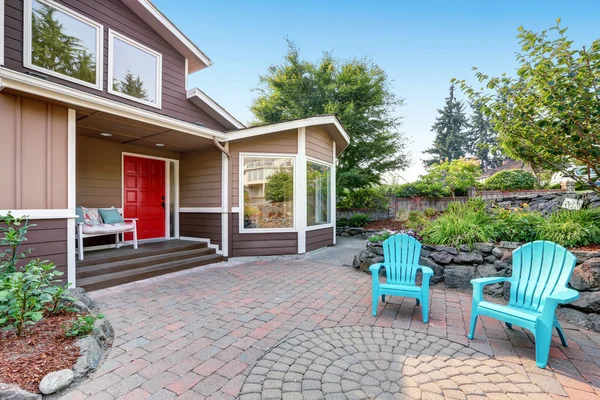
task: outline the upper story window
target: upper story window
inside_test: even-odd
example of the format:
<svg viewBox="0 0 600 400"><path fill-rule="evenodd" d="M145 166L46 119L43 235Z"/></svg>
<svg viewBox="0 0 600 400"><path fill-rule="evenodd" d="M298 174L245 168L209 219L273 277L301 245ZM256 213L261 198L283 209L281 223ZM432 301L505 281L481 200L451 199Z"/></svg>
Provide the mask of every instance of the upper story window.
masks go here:
<svg viewBox="0 0 600 400"><path fill-rule="evenodd" d="M24 40L24 66L37 71L100 90L102 90L102 48L103 28L100 24L50 0L25 0Z"/></svg>
<svg viewBox="0 0 600 400"><path fill-rule="evenodd" d="M134 41L110 29L109 34L109 51L108 92L112 94L145 104L160 108L161 104L162 55L149 48Z"/></svg>

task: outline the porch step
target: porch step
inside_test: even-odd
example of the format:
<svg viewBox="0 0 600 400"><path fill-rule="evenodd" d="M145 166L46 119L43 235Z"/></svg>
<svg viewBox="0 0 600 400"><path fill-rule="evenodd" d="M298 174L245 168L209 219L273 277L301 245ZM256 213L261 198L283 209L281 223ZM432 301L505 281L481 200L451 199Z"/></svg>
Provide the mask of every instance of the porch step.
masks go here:
<svg viewBox="0 0 600 400"><path fill-rule="evenodd" d="M195 242L187 241L182 245L182 241L177 241L177 246L169 246L172 242L161 242L149 244L140 244L139 249L135 250L129 246L118 249L113 249L96 251L85 253L85 259L77 262L77 268L90 266L115 262L135 259L142 257L161 255L191 250L208 248L207 242ZM110 251L109 255L105 254Z"/></svg>
<svg viewBox="0 0 600 400"><path fill-rule="evenodd" d="M78 280L86 278L118 272L146 267L154 265L168 263L172 261L183 260L206 255L215 254L215 249L206 247L204 243L204 247L192 248L185 247L182 251L156 254L150 254L146 253L141 257L122 259L115 257L111 258L118 261L109 261L112 259L106 259L93 265L82 266L78 264L76 270Z"/></svg>
<svg viewBox="0 0 600 400"><path fill-rule="evenodd" d="M79 270L78 273L77 286L83 287L87 291L97 290L153 277L169 273L197 267L208 264L219 262L223 260L223 256L215 253L215 249L206 249L209 253L198 256L194 256L187 258L179 258L173 261L168 261L160 263L148 264L144 264L145 257L135 261L136 266L131 269L122 270L106 269L102 268L102 273L98 275L90 276L83 278L79 278ZM148 262L155 262L155 259Z"/></svg>

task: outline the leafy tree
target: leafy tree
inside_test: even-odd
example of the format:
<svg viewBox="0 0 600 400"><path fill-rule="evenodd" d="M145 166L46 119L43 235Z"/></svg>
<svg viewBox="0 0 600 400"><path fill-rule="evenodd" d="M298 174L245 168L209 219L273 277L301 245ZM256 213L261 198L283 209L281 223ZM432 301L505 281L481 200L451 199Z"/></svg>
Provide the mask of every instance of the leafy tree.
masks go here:
<svg viewBox="0 0 600 400"><path fill-rule="evenodd" d="M431 155L430 159L424 160L425 165L429 166L444 160L450 161L466 156L466 130L468 123L463 102L456 99L454 95L454 84L450 88L450 95L446 99L446 103L443 109L438 109L439 114L431 130L437 134L432 147L423 152Z"/></svg>
<svg viewBox="0 0 600 400"><path fill-rule="evenodd" d="M475 75L486 89L477 90L463 81L458 82L472 101L482 104L482 109L491 119L492 123L499 133L501 146L510 157L527 162L537 169L561 171L581 184L586 184L596 192L600 192L600 188L594 184L590 176L582 177L574 175L569 166L576 162L583 165L600 176L600 39L596 39L589 47L573 48L573 42L565 36L567 29L560 28L560 19L555 26L539 33L519 28L518 36L521 47L516 59L520 65L515 78L504 74L499 77L490 77L478 71Z"/></svg>
<svg viewBox="0 0 600 400"><path fill-rule="evenodd" d="M482 171L486 171L502 165L502 162L506 159L499 147L498 134L492 127L489 117L483 112L478 104L471 103L472 115L470 116L469 127L466 133L469 147L473 150L469 151L481 161L481 167Z"/></svg>
<svg viewBox="0 0 600 400"><path fill-rule="evenodd" d="M391 83L386 73L377 65L365 59L353 59L343 62L326 53L316 64L300 59L298 48L288 40L288 52L282 64L270 66L267 74L260 77L260 83L257 89L259 95L254 101L251 108L259 124L277 122L323 114L336 114L351 137L351 144L341 155L337 171L338 187L353 189L367 186L371 183L378 183L383 172L406 168L409 163L409 157L406 151L407 142L398 130L401 122L400 118L392 115L396 108L403 105L403 101L395 96L391 90Z"/></svg>
<svg viewBox="0 0 600 400"><path fill-rule="evenodd" d="M283 168L272 174L267 180L265 187L265 196L266 200L274 202L281 202L293 200L293 178L292 171Z"/></svg>
<svg viewBox="0 0 600 400"><path fill-rule="evenodd" d="M125 75L123 80L117 80L115 77L113 84L113 90L144 100L149 100L146 89L144 88L144 84L142 80L139 75L136 78L129 69Z"/></svg>
<svg viewBox="0 0 600 400"><path fill-rule="evenodd" d="M481 169L478 160L461 158L451 161L446 161L431 165L428 170L427 174L420 178L427 185L440 185L445 188L453 197L458 193L465 195L469 188L476 184L476 177L481 174Z"/></svg>
<svg viewBox="0 0 600 400"><path fill-rule="evenodd" d="M34 8L32 18L32 64L75 78L92 83L96 83L96 67L94 57L81 43L80 39L66 34L63 26L56 17L56 10L42 3L34 2Z"/></svg>
<svg viewBox="0 0 600 400"><path fill-rule="evenodd" d="M508 170L506 171L501 171L495 174L486 180L484 185L486 190L502 190L506 191L521 190L527 190L534 189L536 182L534 175L529 172L521 170Z"/></svg>

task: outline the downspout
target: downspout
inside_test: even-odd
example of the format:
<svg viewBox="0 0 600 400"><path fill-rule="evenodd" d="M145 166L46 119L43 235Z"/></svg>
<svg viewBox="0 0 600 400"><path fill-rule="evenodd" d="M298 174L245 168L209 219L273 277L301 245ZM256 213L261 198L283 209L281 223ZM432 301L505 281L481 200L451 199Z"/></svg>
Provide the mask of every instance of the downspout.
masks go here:
<svg viewBox="0 0 600 400"><path fill-rule="evenodd" d="M225 193L222 193L222 203L221 220L223 256L227 259L231 256L232 242L231 225L232 227L231 212L231 203L232 199L231 190L231 168L232 162L230 153L227 148L222 145L215 136L213 138L214 145L226 156L227 167L225 171L222 165L222 182L225 186L222 190L226 189ZM225 249L225 242L227 245Z"/></svg>

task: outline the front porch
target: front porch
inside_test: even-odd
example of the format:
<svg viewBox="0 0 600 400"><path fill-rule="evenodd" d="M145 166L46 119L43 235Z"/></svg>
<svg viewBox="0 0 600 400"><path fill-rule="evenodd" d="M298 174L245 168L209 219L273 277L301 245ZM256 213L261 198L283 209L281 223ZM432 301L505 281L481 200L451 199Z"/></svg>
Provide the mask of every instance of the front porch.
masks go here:
<svg viewBox="0 0 600 400"><path fill-rule="evenodd" d="M76 262L76 275L77 285L87 291L91 291L153 277L164 274L222 261L224 257L218 253L205 242L185 240L167 240L156 242L140 244L138 249L128 246L120 248L114 248L92 251L86 254L85 260Z"/></svg>

